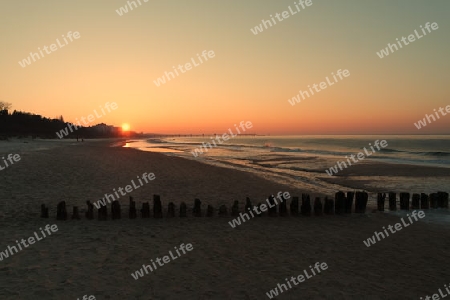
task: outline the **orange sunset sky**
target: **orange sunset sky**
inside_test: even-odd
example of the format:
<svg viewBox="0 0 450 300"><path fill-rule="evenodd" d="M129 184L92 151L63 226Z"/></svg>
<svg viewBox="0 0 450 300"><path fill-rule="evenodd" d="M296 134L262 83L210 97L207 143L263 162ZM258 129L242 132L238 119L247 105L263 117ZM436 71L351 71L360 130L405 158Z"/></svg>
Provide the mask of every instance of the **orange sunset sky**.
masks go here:
<svg viewBox="0 0 450 300"><path fill-rule="evenodd" d="M450 116L442 117L419 131L413 124L435 109L449 105L450 39L450 0L313 1L312 5L256 35L250 30L272 15L294 8L294 1L249 0L243 1L190 0L180 1L140 0L142 5L120 16L116 11L128 3L122 0L94 1L90 0L68 1L47 0L43 1L16 0L0 2L0 68L0 100L12 103L13 109L36 113L48 117L63 115L66 121L75 122L75 118L86 117L107 102L117 102L118 109L95 121L118 126L128 122L134 131L165 133L201 133L224 132L240 121L252 121L252 133L264 134L450 134ZM436 22L440 28L381 59L375 54L397 38L412 34L427 22ZM350 76L293 106L287 101L310 85L318 84L338 69L349 70ZM213 50L216 56L158 87L153 82L175 66L189 62L204 50ZM53 44L69 32L79 32L80 37L25 67L18 63L40 48Z"/></svg>

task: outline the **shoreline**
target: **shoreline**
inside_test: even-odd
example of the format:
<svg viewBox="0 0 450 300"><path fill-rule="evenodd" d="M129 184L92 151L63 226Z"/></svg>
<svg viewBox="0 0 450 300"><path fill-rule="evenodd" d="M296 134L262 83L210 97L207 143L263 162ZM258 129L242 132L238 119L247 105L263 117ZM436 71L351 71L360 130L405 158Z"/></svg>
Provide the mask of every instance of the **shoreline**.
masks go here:
<svg viewBox="0 0 450 300"><path fill-rule="evenodd" d="M8 177L10 171L13 176L28 177L19 173L44 168L45 164L59 163L60 168L56 166L49 168L59 172L65 169L77 171L62 182L44 182L44 186L56 186L48 194L55 199L67 198L69 205L78 205L84 209L86 199L93 203L117 187L124 186L137 176L146 172L155 173L157 179L146 188L141 187L130 193L138 202L152 201L152 194L159 194L166 205L170 202L177 204L184 200L189 206L198 197L204 205L210 204L217 208L222 204L231 205L234 200L239 200L240 205L244 205L247 195L256 204L281 190L287 191L293 196L301 197L302 193L309 194L311 198L328 196L334 198L334 194L340 190L344 191L361 190L369 193L368 209L376 206L376 192L393 192L427 193L450 190L444 187L438 190L429 190L419 183L412 184L408 189L392 189L382 183L397 176L408 175L408 179L412 182L425 177L444 178L450 176L450 170L430 167L418 170L413 166L400 167L377 163L363 163L341 171L339 175L331 177L324 174L318 180L337 186L328 193L317 192L312 184L304 186L302 182L288 182L280 183L281 179L268 176L264 177L249 170L238 170L232 167L212 165L199 160L123 147L130 140L124 139L99 139L82 142L58 141L54 143L42 141L49 146L38 151L22 151L20 163L1 172ZM48 198L32 194L32 189L39 191L39 184L32 184L32 188L26 188L18 194L44 203ZM69 183L70 177L81 182L88 192L88 196ZM85 160L80 166L75 162L70 160L70 156ZM65 186L74 192L65 198L63 189ZM123 198L121 203L127 205L128 196ZM175 185L178 189L175 193L170 192ZM52 205L56 206L56 200L51 200ZM86 168L87 173L84 177L83 168ZM50 144L56 144L53 149ZM37 209L31 213L38 213ZM41 145L39 140L36 145ZM52 154L56 159L51 159ZM112 177L110 182L107 177ZM117 175L117 169L121 174ZM156 169L152 170L154 164Z"/></svg>
<svg viewBox="0 0 450 300"><path fill-rule="evenodd" d="M283 183L303 190L306 192L320 196L332 196L328 193L335 192L340 189L345 190L363 190L370 193L383 192L388 192L384 186L383 182L392 178L398 182L398 178L402 178L405 183L399 187L397 192L406 189L412 193L425 193L437 192L438 190L449 191L450 185L444 182L450 182L450 168L437 166L427 166L411 164L393 163L377 160L369 161L364 161L346 168L331 176L327 175L324 169L309 169L301 170L315 180L308 182L297 181L294 177L269 169L261 169L260 166L271 160L256 159L252 159L253 163L246 166L209 158L203 158L199 159L193 158L188 155L184 155L170 154L171 151L167 151L171 157L177 157L198 162L202 164L235 170L257 175L261 178L269 180L275 183ZM436 183L434 188L426 185L425 180L421 180L420 184L413 184L414 180L421 178L434 180L438 177L441 183ZM316 160L318 158L306 156L289 160L300 162L303 160L309 161ZM128 147L143 152L164 153L164 151L157 151L145 150L140 148ZM146 140L138 140L126 141L129 143L145 143ZM331 185L326 188L318 188L322 182ZM371 196L369 199L373 201L377 197ZM274 154L272 155L282 157L282 154ZM172 149L170 146L166 149Z"/></svg>
<svg viewBox="0 0 450 300"><path fill-rule="evenodd" d="M429 292L430 286L442 279L446 264L442 241L450 239L448 210L427 210L425 218L395 235L368 248L362 243L375 232L397 220L408 211L371 213L370 207L377 203L369 202L366 214L299 217L256 217L235 228L230 228L229 222L234 217L194 217L191 210L195 198L202 200L202 213L210 203L216 210L222 204L227 205L229 213L233 201L238 200L240 212L244 211L245 197L250 197L253 205L280 191L287 191L292 196L300 197L307 189L275 183L248 172L208 165L197 161L169 155L111 146L121 140L86 141L82 143L64 143L59 146L39 151L24 151L20 163L3 171L0 183L0 250L55 219L57 202L66 201L69 216L73 205L79 206L80 220L55 221L58 227L58 235L27 248L3 261L4 279L0 284L0 299L74 299L83 294L93 294L100 299L240 299L263 299L269 287L273 288L290 274L298 274L314 261L325 261L329 267L325 273L289 291L289 297L313 299L366 299L367 295L383 297L388 289L392 298L411 297ZM145 172L155 173L156 179L130 193L139 210L142 202L153 202L153 194L160 194L164 213L164 218L134 219L129 219L127 214L128 196L121 200L122 220L87 220L83 215L86 210L86 200L96 201L115 188L122 186ZM130 275L174 247L182 243L192 243L196 250L166 266L135 281ZM188 218L167 218L165 212L169 202L174 202L177 209L182 200L188 205ZM48 206L50 219L40 219L40 206L43 202ZM411 261L424 267L411 269ZM427 256L415 249L428 249ZM390 279L399 274L405 274L394 280Z"/></svg>

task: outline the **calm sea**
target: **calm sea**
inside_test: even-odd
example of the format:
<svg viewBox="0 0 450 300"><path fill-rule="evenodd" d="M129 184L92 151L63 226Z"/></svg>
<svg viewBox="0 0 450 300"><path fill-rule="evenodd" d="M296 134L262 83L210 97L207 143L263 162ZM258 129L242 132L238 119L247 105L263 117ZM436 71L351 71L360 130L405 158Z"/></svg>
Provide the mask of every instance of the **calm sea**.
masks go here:
<svg viewBox="0 0 450 300"><path fill-rule="evenodd" d="M419 172L421 166L432 166L450 168L450 136L354 136L237 136L196 157L192 153L194 149L200 147L203 142L211 142L210 135L202 137L173 137L161 139L138 140L127 144L127 146L146 151L164 152L168 155L178 156L199 161L205 163L255 173L267 179L318 193L332 195L338 190L345 190L352 189L351 181L363 182L368 190L373 190L421 192L434 192L438 190L450 191L450 177L372 176L349 176L337 184L330 181L330 177L324 171L335 165L337 161L345 161L345 156L359 153L365 147L370 151L369 142L373 145L375 140L387 140L388 146L373 154L362 162L357 163L379 162L391 164L405 164L417 166Z"/></svg>

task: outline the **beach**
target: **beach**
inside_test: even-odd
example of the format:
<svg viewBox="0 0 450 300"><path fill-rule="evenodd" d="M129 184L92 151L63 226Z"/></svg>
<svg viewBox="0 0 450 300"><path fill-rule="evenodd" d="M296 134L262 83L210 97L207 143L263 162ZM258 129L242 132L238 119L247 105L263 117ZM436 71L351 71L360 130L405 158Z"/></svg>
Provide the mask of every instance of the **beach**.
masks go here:
<svg viewBox="0 0 450 300"><path fill-rule="evenodd" d="M398 222L407 212L388 213L372 212L375 205L371 202L365 214L354 214L342 216L253 218L233 229L229 224L233 217L193 218L191 211L195 198L201 199L204 212L208 203L217 209L222 203L229 207L238 199L242 212L246 196L255 204L263 202L269 195L287 191L294 197L311 191L262 178L256 174L214 166L183 158L119 147L111 147L113 140L86 140L82 142L67 141L18 140L0 143L1 154L18 153L22 160L0 172L0 252L47 225L58 224L57 232L0 262L0 299L75 299L92 294L98 299L268 299L266 293L292 276L297 276L317 262L326 262L328 270L282 293L277 299L409 299L432 294L449 281L450 273L447 268L450 242L449 224L437 221L436 214L448 216L448 211L425 210L427 217L367 248L363 242L385 226ZM144 173L155 173L155 179L119 199L122 206L122 220L87 220L84 216L87 200L95 201ZM188 206L188 218L156 219L128 219L128 196L133 196L139 210L142 202L152 202L154 193L161 196L165 216L168 202L174 202L177 210L183 200ZM193 245L193 250L166 265L136 280L130 275L152 259L163 256L182 243ZM81 208L82 220L56 221L56 203L66 201L70 215L74 204ZM42 202L50 207L50 219L39 217ZM411 167L398 166L395 174L416 174ZM448 176L447 171L435 169L425 173ZM387 176L386 166L377 163L374 167ZM357 172L357 166L347 171Z"/></svg>

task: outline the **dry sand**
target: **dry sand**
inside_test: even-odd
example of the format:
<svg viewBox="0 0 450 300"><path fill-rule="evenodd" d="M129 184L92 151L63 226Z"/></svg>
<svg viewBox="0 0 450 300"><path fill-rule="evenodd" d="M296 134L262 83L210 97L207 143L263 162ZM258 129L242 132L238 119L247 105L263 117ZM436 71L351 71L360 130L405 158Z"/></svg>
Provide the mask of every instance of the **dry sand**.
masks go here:
<svg viewBox="0 0 450 300"><path fill-rule="evenodd" d="M268 195L283 191L299 196L303 191L271 182L247 173L205 165L192 161L156 153L140 152L132 149L110 148L105 141L87 141L83 143L31 141L28 146L20 148L0 144L1 154L20 153L21 161L0 173L0 251L4 251L8 245L15 245L14 241L30 237L36 231L47 224L58 224L58 232L0 262L0 299L76 299L86 295L93 295L98 299L268 299L266 293L287 277L296 276L316 262L327 262L329 269L282 294L277 299L417 299L434 293L450 281L449 261L450 233L448 224L427 222L435 212L429 211L424 219L368 248L362 242L384 227L399 222L401 216L384 213L369 213L362 215L315 217L255 218L234 229L228 223L232 218L219 218L129 219L102 222L95 220L55 221L55 208L57 201L66 200L70 212L72 204L81 206L83 215L86 200L94 201L113 189L127 185L130 181L146 172L154 172L156 179L131 193L137 202L152 201L152 194L160 194L165 208L170 200L177 204L185 200L191 208L194 198L201 199L205 208L208 203L217 207L221 204L231 205L234 200L244 201L247 195L255 202L263 201ZM130 274L157 257L161 257L182 243L193 243L193 250L136 281ZM50 205L50 219L39 219L39 209L41 202ZM128 197L123 197L119 201L127 205Z"/></svg>

